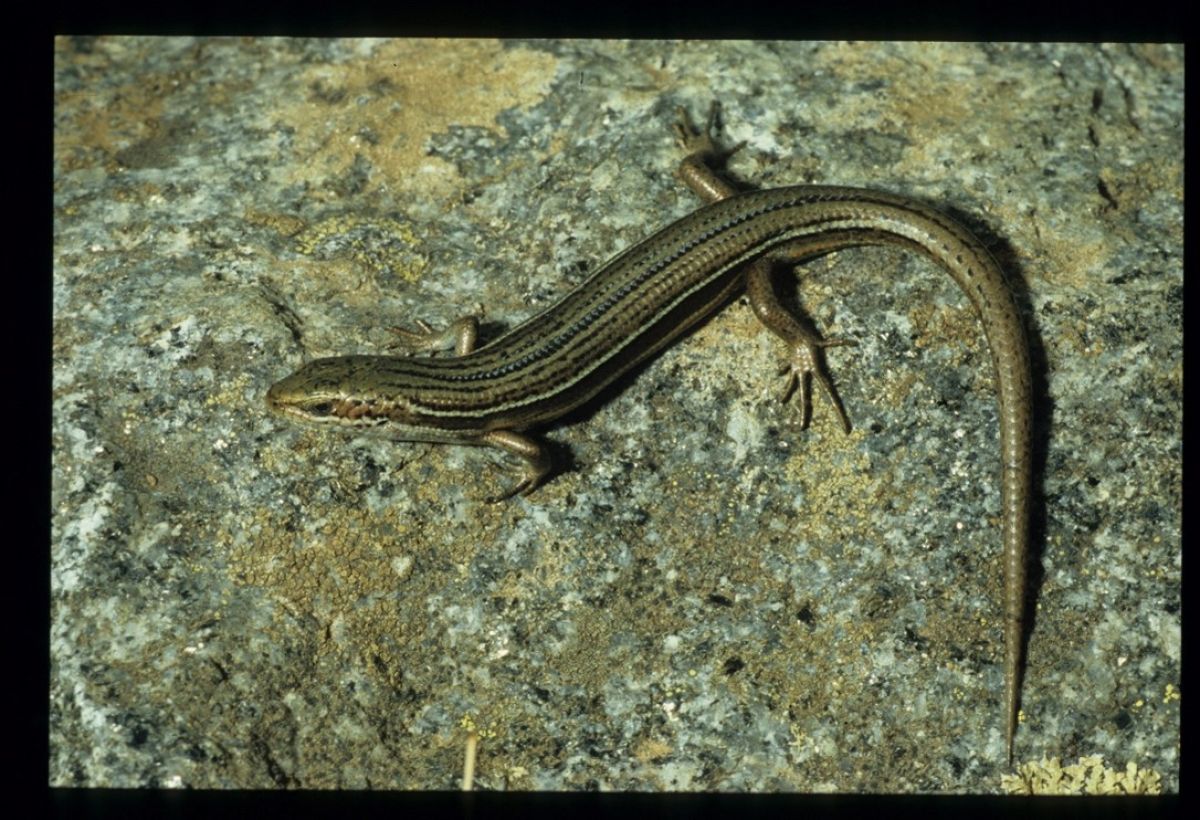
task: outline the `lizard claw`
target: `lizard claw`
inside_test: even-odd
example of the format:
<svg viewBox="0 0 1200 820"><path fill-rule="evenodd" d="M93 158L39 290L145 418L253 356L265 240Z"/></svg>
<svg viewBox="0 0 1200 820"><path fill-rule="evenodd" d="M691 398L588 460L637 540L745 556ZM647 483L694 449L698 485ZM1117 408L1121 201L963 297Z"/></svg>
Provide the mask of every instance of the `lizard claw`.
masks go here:
<svg viewBox="0 0 1200 820"><path fill-rule="evenodd" d="M404 348L410 351L433 349L437 344L433 341L438 335L428 323L420 319L415 319L414 323L419 330L414 330L397 326L385 328L397 337L388 348Z"/></svg>
<svg viewBox="0 0 1200 820"><path fill-rule="evenodd" d="M687 110L681 106L677 107L677 120L673 127L679 147L685 152L711 158L720 163L747 144L744 140L729 148L720 148L713 137L720 109L719 103L714 100L711 104L705 125L702 129L696 126Z"/></svg>
<svg viewBox="0 0 1200 820"><path fill-rule="evenodd" d="M806 430L811 420L812 410L810 384L814 378L832 402L846 433L851 432L851 425L841 400L828 374L822 354L824 348L853 345L857 342L843 339L833 339L817 342L801 341L792 348L791 359L781 366L779 374L788 376L787 383L780 397L781 402L787 402L793 392L798 391L802 415L801 428Z"/></svg>

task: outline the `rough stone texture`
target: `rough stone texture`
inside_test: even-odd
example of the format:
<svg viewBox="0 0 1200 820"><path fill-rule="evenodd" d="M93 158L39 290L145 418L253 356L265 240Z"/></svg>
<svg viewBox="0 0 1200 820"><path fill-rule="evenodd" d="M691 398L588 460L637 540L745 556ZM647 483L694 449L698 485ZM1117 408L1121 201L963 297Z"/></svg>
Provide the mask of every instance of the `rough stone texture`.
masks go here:
<svg viewBox="0 0 1200 820"><path fill-rule="evenodd" d="M563 472L530 498L490 506L479 500L508 477L487 450L348 438L267 415L264 390L310 356L386 351L390 326L421 318L441 324L482 303L491 336L551 303L608 257L696 206L674 179L673 108L722 101L735 178L760 187L811 182L879 187L937 203L978 231L1012 277L1031 329L1038 415L1037 614L1029 645L1017 761L1092 755L1158 772L1167 791L1179 789L1183 47L1177 46L117 39L59 39L56 45L51 783L55 785L453 789L469 730L480 732L479 788L998 792L1004 766L996 409L987 350L966 298L928 261L894 249L845 250L799 269L799 299L824 334L857 339L829 362L856 429L847 437L819 395L812 429L799 431L797 408L777 404L779 347L736 302L590 408L548 432Z"/></svg>

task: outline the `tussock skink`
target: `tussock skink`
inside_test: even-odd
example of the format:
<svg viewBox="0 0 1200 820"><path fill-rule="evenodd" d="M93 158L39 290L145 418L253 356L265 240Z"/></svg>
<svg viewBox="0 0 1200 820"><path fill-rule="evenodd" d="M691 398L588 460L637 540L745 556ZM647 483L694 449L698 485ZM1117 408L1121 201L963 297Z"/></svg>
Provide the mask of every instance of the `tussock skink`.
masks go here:
<svg viewBox="0 0 1200 820"><path fill-rule="evenodd" d="M979 240L950 217L909 198L867 189L810 185L739 193L709 167L736 149L721 151L712 140L715 106L706 128L698 131L682 111L675 132L687 155L679 167L682 180L708 204L615 256L557 303L491 342L475 348L476 319L465 317L440 334L419 321L420 331L394 329L415 349L454 345L456 357L342 356L313 360L269 389L266 400L274 411L310 422L409 441L491 445L522 459L521 479L494 501L535 490L552 470L547 448L528 433L581 405L744 289L756 316L787 345L785 400L798 387L803 427L810 419L809 383L814 378L828 394L846 431L850 425L823 365L822 349L847 342L822 339L798 321L778 300L772 284L772 269L852 246L893 245L921 253L949 273L973 303L989 343L999 404L1005 594L1004 598L1006 743L1011 764L1023 639L1031 462L1031 374L1024 326L1002 270Z"/></svg>

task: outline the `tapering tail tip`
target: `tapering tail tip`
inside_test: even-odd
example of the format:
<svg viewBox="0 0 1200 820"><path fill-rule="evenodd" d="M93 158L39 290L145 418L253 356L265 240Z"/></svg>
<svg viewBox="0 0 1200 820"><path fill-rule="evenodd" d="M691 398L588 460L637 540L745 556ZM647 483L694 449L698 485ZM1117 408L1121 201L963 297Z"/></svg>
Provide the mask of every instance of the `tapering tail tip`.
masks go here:
<svg viewBox="0 0 1200 820"><path fill-rule="evenodd" d="M1006 733L1007 761L1008 765L1011 769L1014 759L1014 739L1017 717L1015 710L1009 712L1007 720Z"/></svg>

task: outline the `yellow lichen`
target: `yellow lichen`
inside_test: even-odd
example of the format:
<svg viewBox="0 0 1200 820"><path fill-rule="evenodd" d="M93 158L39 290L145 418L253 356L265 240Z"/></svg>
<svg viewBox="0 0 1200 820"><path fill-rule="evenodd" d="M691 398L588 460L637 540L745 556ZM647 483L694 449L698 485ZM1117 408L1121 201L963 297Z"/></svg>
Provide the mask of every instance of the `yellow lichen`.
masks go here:
<svg viewBox="0 0 1200 820"><path fill-rule="evenodd" d="M407 282L417 281L428 264L426 259L414 250L419 243L411 225L400 219L383 216L375 218L341 215L328 218L300 230L294 236L297 248L307 256L322 256L351 259L365 270L373 272L389 270Z"/></svg>
<svg viewBox="0 0 1200 820"><path fill-rule="evenodd" d="M459 725L468 731L469 734L475 734L481 739L494 739L498 737L498 733L494 726L481 727L477 722L475 716L470 714L465 714L460 718Z"/></svg>
<svg viewBox="0 0 1200 820"><path fill-rule="evenodd" d="M1079 762L1063 767L1058 758L1044 758L1039 762L1021 764L1016 774L1002 776L1001 785L1005 792L1016 794L1067 795L1135 795L1158 794L1162 792L1161 775L1153 770L1141 769L1131 760L1123 770L1108 769L1101 755L1081 757Z"/></svg>

